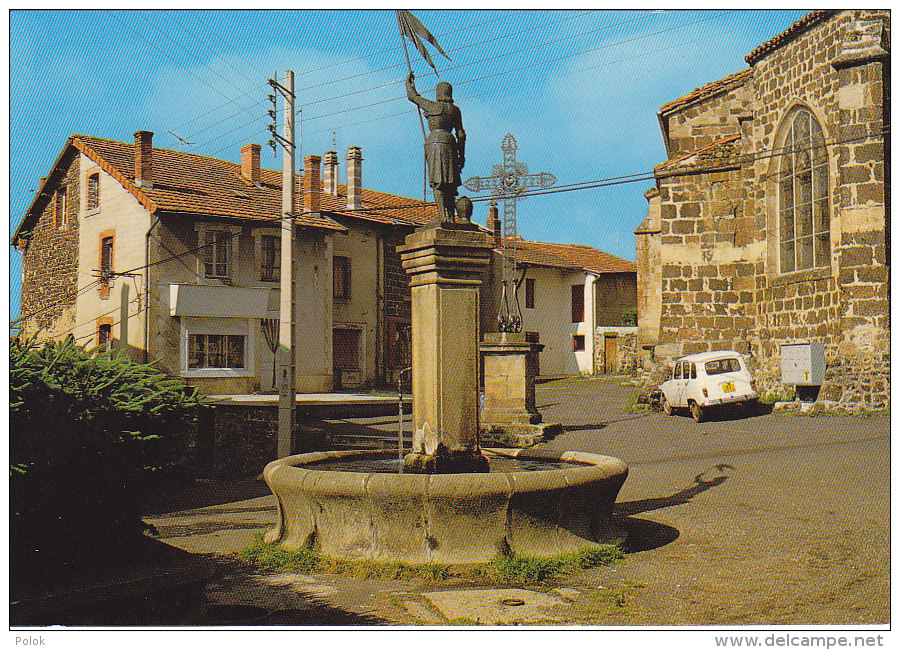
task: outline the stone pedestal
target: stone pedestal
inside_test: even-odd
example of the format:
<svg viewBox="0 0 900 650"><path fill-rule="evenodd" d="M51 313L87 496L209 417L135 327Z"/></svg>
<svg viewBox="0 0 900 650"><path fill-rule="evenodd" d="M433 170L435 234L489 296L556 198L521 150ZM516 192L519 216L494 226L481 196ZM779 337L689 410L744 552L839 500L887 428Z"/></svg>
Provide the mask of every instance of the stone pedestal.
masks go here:
<svg viewBox="0 0 900 650"><path fill-rule="evenodd" d="M484 404L480 419L481 440L492 445L515 447L529 446L541 441L550 434L555 435L560 429L559 424L545 424L535 404L536 355L543 346L527 342L525 333L493 333L485 335L481 348L484 365Z"/></svg>
<svg viewBox="0 0 900 650"><path fill-rule="evenodd" d="M398 247L404 268L409 275L412 297L412 391L415 396L413 408L413 447L405 460L404 471L422 473L488 472L488 462L480 449L478 440L479 376L479 289L482 274L490 260L493 247L489 239L472 225L443 224L439 227L420 230L408 236L404 246Z"/></svg>

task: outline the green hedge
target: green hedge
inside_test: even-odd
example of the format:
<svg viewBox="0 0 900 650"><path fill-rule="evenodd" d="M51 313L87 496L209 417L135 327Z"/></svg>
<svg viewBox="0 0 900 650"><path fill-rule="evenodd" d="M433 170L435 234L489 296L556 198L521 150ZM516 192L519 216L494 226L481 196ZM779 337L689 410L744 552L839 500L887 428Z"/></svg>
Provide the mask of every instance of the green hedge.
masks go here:
<svg viewBox="0 0 900 650"><path fill-rule="evenodd" d="M196 391L151 365L134 363L125 352L113 352L77 345L73 338L39 343L33 338L16 337L10 340L10 538L11 566L22 576L64 571L107 557L112 548L131 542L142 532L141 512L143 491L153 475L176 467L183 459L183 440L196 419L201 403Z"/></svg>

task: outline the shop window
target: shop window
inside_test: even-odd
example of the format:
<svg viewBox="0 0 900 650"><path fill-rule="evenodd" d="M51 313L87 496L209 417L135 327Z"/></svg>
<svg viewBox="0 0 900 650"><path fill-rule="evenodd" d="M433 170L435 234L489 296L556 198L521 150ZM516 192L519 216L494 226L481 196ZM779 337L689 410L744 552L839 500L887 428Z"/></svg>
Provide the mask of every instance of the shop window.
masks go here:
<svg viewBox="0 0 900 650"><path fill-rule="evenodd" d="M241 335L207 334L190 334L188 339L189 353L188 369L219 368L228 368L243 369L245 365L245 336Z"/></svg>

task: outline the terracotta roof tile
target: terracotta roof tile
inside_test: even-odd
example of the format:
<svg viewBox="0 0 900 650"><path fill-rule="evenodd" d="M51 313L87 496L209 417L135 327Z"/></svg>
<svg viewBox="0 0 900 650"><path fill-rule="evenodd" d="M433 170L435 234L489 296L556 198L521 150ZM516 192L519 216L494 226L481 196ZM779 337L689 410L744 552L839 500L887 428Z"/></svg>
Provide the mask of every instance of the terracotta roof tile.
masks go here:
<svg viewBox="0 0 900 650"><path fill-rule="evenodd" d="M752 66L770 52L776 49L807 29L838 13L841 10L817 10L809 13L797 21L785 31L759 46L745 57L745 61Z"/></svg>
<svg viewBox="0 0 900 650"><path fill-rule="evenodd" d="M625 272L636 272L636 265L632 262L616 257L588 246L580 245L537 242L520 239L516 240L516 258L518 263L530 264L555 268L585 270L596 274Z"/></svg>
<svg viewBox="0 0 900 650"><path fill-rule="evenodd" d="M667 103L660 108L659 112L660 116L669 113L716 94L726 91L743 84L753 73L752 67L730 75L722 79L703 86L680 98Z"/></svg>
<svg viewBox="0 0 900 650"><path fill-rule="evenodd" d="M153 148L153 188L134 188L134 144L76 134L72 139L85 150L92 152L120 175L140 201L154 205L159 210L239 218L273 220L281 213L281 171L260 169L260 187L250 184L241 174L240 164L189 153ZM360 196L361 206L358 210L346 210L346 185L339 184L337 197L321 192L321 213L300 215L296 222L301 225L331 229L344 229L333 217L352 217L383 224L417 226L432 220L436 214L436 205L423 201L363 188ZM301 200L302 175L298 174L298 204Z"/></svg>

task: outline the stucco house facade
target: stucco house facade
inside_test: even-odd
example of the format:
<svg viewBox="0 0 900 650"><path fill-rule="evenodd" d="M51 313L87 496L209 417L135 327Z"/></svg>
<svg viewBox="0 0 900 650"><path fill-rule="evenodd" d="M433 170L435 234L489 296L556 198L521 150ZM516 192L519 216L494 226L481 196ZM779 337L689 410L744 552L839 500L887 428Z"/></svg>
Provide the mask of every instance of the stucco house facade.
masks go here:
<svg viewBox="0 0 900 650"><path fill-rule="evenodd" d="M664 105L658 115L668 159L655 168L656 185L645 194L649 204L647 217L637 230L639 344L648 363L702 351L734 348L750 358L762 391L782 392L782 347L791 344L823 344L828 367L818 399L850 408L878 408L889 404L890 320L890 183L887 163L890 147L889 11L812 11L781 34L753 50L746 58L749 67Z"/></svg>
<svg viewBox="0 0 900 650"><path fill-rule="evenodd" d="M274 356L267 339L279 314L282 173L260 168L260 145L243 146L240 164L152 147L152 132L138 131L132 144L75 134L68 139L12 239L22 254L22 330L46 338L75 337L79 342L109 345L126 350L136 359L152 361L211 395L272 391ZM346 160L348 183L339 183L337 153L326 152L324 170L319 156L306 156L304 174L298 175L294 243L296 303L297 392L317 392L360 387L390 380L403 361L399 334L410 321L409 292L396 248L415 227L434 218L431 204L362 188L362 150L350 146Z"/></svg>
<svg viewBox="0 0 900 650"><path fill-rule="evenodd" d="M637 306L637 277L635 264L588 246L539 242L516 239L516 294L509 297L510 311L515 314L517 304L522 319L522 331L527 333L531 341L545 346L539 356L538 375L546 377L574 376L599 372L617 372L627 359L623 346L618 346L618 340L633 339L636 323L632 323ZM491 302L498 310L502 301L501 264L503 244L496 204L489 208L487 228L495 238L495 260L490 281L495 298ZM607 353L615 358L606 359Z"/></svg>

